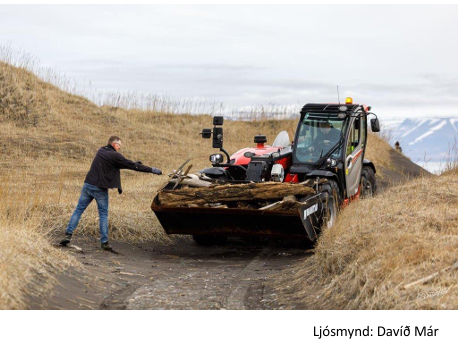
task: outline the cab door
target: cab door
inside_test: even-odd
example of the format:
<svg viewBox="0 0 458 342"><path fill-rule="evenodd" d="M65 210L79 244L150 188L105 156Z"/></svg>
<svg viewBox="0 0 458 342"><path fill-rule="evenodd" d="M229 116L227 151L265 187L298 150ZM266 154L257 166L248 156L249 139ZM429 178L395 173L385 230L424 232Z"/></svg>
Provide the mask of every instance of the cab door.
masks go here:
<svg viewBox="0 0 458 342"><path fill-rule="evenodd" d="M355 117L351 123L347 139L345 166L345 172L347 196L348 198L357 194L359 189L361 172L362 172L364 150L366 141L366 132L367 128L366 117L364 116Z"/></svg>

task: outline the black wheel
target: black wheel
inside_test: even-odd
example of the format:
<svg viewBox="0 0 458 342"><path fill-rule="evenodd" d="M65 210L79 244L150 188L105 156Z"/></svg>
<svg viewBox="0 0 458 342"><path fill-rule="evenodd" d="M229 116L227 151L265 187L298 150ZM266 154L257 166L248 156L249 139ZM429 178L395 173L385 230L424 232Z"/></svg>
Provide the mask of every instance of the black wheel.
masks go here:
<svg viewBox="0 0 458 342"><path fill-rule="evenodd" d="M221 245L227 242L227 237L222 236L208 235L193 235L193 238L196 243L200 245L206 245L204 246L215 245Z"/></svg>
<svg viewBox="0 0 458 342"><path fill-rule="evenodd" d="M319 192L322 192L325 196L322 203L323 205L323 220L321 225L322 229L330 228L335 224L339 206L339 194L340 192L337 183L329 178L327 182L320 185Z"/></svg>
<svg viewBox="0 0 458 342"><path fill-rule="evenodd" d="M361 198L369 198L375 195L376 193L376 188L377 190L375 175L373 169L370 167L363 167L361 178L360 186L361 192L360 194Z"/></svg>
<svg viewBox="0 0 458 342"><path fill-rule="evenodd" d="M340 190L336 181L332 179L328 179L328 181L324 183L319 186L319 192L327 192L329 195L333 197L335 204L336 208L339 209L340 203Z"/></svg>
<svg viewBox="0 0 458 342"><path fill-rule="evenodd" d="M325 194L325 198L323 202L323 216L322 229L330 228L335 224L337 215L337 208L336 201L333 195L332 195L327 192Z"/></svg>

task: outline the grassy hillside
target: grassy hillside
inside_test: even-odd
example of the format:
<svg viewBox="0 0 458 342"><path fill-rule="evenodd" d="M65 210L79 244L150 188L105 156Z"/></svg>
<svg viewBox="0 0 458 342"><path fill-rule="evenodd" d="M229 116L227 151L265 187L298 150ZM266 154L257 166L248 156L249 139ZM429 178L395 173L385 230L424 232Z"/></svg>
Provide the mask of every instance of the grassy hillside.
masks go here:
<svg viewBox="0 0 458 342"><path fill-rule="evenodd" d="M140 160L146 165L160 167L166 174L191 157L195 171L209 165L208 156L214 152L209 141L201 139L199 133L203 127L211 127L211 116L176 115L164 113L98 106L84 98L67 93L48 83L42 81L28 71L0 62L0 120L2 155L0 162L0 220L1 224L0 237L0 308L19 308L24 306L21 295L32 280L39 276L45 285L52 280L52 273L61 270L73 262L70 258L50 245L56 233L63 233L79 196L85 175L98 148L105 145L109 135L119 135L123 140L122 153L129 159ZM163 183L167 176L157 176L129 171L122 171L124 194L118 195L116 191L111 191L109 224L111 238L133 242L158 239L166 243L172 242L165 234L150 209L150 205L158 185ZM262 133L267 135L270 143L281 130L286 130L292 138L297 122L293 120L273 121L239 122L227 121L224 126L225 132L225 148L232 153L242 147L253 145L253 135ZM390 168L390 147L381 139L371 135L367 154L381 170ZM75 234L86 234L98 237L98 217L96 206L92 204L85 213Z"/></svg>
<svg viewBox="0 0 458 342"><path fill-rule="evenodd" d="M40 80L28 71L0 62L0 120L2 155L0 162L0 224L0 308L23 308L22 295L30 282L38 277L43 286L36 288L43 290L52 278L52 273L64 269L72 260L49 244L54 235L64 231L79 196L85 175L98 148L105 145L110 135L119 135L123 140L123 154L129 159L140 160L146 165L160 167L166 174L177 167L187 158L191 158L195 171L208 165L208 155L214 151L209 141L201 139L199 133L203 127L211 127L211 116L174 115L163 113L99 107L84 98L64 92L53 86ZM124 194L120 195L115 191L110 191L110 238L133 242L158 239L169 242L149 206L157 188L167 177L122 170ZM296 123L292 121L264 121L260 122L226 122L225 127L225 146L230 152L253 143L253 136L260 133L267 134L269 141L273 141L277 133L284 129L293 134ZM98 237L98 217L96 206L92 204L85 213L75 234L88 234Z"/></svg>
<svg viewBox="0 0 458 342"><path fill-rule="evenodd" d="M289 308L294 302L300 307L358 309L456 309L458 305L458 297L456 289L458 278L458 272L446 269L455 263L458 245L458 174L456 169L438 177L422 177L391 189L373 199L361 201L352 204L342 212L335 227L325 232L318 242L315 254L292 271L287 273L276 285L283 292L282 303ZM447 270L428 281L404 288L408 284L424 278L442 270Z"/></svg>

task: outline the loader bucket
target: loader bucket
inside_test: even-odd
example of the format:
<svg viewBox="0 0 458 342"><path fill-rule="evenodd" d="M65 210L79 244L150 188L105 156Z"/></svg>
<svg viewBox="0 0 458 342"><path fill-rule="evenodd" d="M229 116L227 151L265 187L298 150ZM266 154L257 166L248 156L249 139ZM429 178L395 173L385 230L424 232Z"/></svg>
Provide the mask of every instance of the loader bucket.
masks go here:
<svg viewBox="0 0 458 342"><path fill-rule="evenodd" d="M316 231L322 222L322 205L319 195L315 195L307 200L301 207L294 211L247 209L233 208L176 207L161 206L153 201L152 209L167 234L211 235L231 237L275 237L293 239L316 240Z"/></svg>

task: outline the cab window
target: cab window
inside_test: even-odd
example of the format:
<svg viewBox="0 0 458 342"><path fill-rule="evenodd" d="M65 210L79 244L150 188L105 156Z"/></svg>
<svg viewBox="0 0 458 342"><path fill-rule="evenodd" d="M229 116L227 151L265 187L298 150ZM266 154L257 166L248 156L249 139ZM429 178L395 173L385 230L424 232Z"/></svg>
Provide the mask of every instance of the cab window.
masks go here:
<svg viewBox="0 0 458 342"><path fill-rule="evenodd" d="M349 137L347 145L347 156L351 154L358 146L360 142L361 134L361 118L357 117L353 122L350 130Z"/></svg>
<svg viewBox="0 0 458 342"><path fill-rule="evenodd" d="M361 134L360 132L361 138L360 136L361 143L361 147L364 148L365 148L366 140L367 120L365 116L361 118Z"/></svg>

